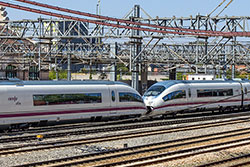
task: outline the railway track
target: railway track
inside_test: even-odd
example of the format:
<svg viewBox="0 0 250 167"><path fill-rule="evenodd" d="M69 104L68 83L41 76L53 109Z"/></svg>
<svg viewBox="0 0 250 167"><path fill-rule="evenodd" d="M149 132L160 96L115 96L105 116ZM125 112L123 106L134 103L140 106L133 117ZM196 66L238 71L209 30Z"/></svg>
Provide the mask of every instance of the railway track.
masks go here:
<svg viewBox="0 0 250 167"><path fill-rule="evenodd" d="M129 122L131 120L121 120L117 121L101 122L96 122L72 123L61 124L57 125L49 126L42 127L44 126L38 127L31 127L28 129L16 129L12 131L8 132L0 133L0 135L4 136L5 135L18 135L34 133L48 132L52 131L65 130L69 130L79 128L97 127L101 126L114 125L121 123Z"/></svg>
<svg viewBox="0 0 250 167"><path fill-rule="evenodd" d="M244 118L246 119L241 119L235 120L225 121L210 123L205 123L197 125L189 125L172 128L166 128L154 130L147 130L138 132L127 132L122 134L112 135L105 135L101 137L85 138L70 140L65 140L46 142L42 143L26 144L27 145L22 144L18 146L13 146L5 147L0 149L0 156L7 155L11 155L19 153L25 153L29 152L45 150L61 148L90 144L93 144L103 142L120 140L127 139L137 138L142 137L146 137L156 135L166 134L170 133L174 133L182 131L189 131L193 130L209 128L213 127L224 126L234 124L245 123L250 121L250 118ZM246 128L245 130L250 130L250 128Z"/></svg>
<svg viewBox="0 0 250 167"><path fill-rule="evenodd" d="M122 120L118 120L103 122L73 123L57 125L41 127L32 127L28 129L17 129L13 131L2 133L0 133L0 136L13 136L25 134L49 132L57 131L62 130L72 130L82 128L99 127L111 125L117 125L126 123L126 124L135 122L134 121L134 119L126 119ZM177 115L174 117L169 116L168 119L187 119L201 117L208 117L205 119L203 118L203 120L210 120L214 119L227 118L233 118L239 116L245 116L250 115L250 112L245 111L243 112L238 113L230 112L223 113L223 114L219 112L213 113L210 111L206 112L188 112L183 114ZM154 120L153 121L161 121L163 120L158 118ZM143 121L146 122L151 121L153 120L146 120ZM178 121L178 122L183 123L179 121ZM171 123L174 121L170 122Z"/></svg>
<svg viewBox="0 0 250 167"><path fill-rule="evenodd" d="M179 159L207 153L219 151L221 150L250 145L250 128L231 131L198 136L192 137L169 141L139 146L98 153L59 159L47 161L33 163L21 165L22 167L39 166L53 167L66 166L74 166L78 165L85 166L105 167L110 166L145 166L160 163L173 161Z"/></svg>
<svg viewBox="0 0 250 167"><path fill-rule="evenodd" d="M118 125L101 128L93 128L93 127L89 129L77 129L75 128L71 131L67 131L52 133L53 132L47 133L49 132L43 133L38 133L38 134L43 135L44 139L48 139L61 137L65 137L74 135L78 135L89 134L109 132L112 131L112 132L117 131L131 130L135 129L153 127L157 127L169 125L179 124L196 122L209 121L209 120L222 119L238 117L243 116L249 116L250 112L245 112L241 113L237 113L232 115L220 115L208 117L201 117L195 118L181 119L166 121L148 122L144 123L144 122L138 124L122 125ZM20 142L27 141L37 140L37 134L34 135L17 136L11 137L6 137L0 138L0 143ZM247 118L243 118L237 119L239 118L233 119L236 120L247 121L248 117Z"/></svg>
<svg viewBox="0 0 250 167"><path fill-rule="evenodd" d="M195 166L198 167L219 167L224 166L233 167L237 167L250 166L250 154L246 154L244 155L243 155L235 157L229 158L214 162L205 164L203 165Z"/></svg>

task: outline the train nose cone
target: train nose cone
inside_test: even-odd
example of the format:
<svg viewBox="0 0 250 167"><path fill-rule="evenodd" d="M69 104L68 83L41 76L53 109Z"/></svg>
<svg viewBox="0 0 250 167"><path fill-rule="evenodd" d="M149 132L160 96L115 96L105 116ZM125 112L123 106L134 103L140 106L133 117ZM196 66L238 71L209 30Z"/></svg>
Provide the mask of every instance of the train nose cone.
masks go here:
<svg viewBox="0 0 250 167"><path fill-rule="evenodd" d="M143 97L144 102L146 106L151 106L153 102L153 100L156 98L152 96L146 96L148 97Z"/></svg>

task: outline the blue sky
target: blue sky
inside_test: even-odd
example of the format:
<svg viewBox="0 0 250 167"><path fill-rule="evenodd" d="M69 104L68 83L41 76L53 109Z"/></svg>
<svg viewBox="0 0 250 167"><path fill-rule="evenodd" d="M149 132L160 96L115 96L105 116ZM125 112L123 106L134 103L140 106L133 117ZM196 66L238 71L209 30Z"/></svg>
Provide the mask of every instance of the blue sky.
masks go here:
<svg viewBox="0 0 250 167"><path fill-rule="evenodd" d="M174 16L181 17L189 17L190 15L194 16L199 13L202 15L205 15L211 12L214 8L220 4L224 0L101 0L101 14L107 16L121 18L127 14L130 10L136 4L140 5L144 10L154 18L157 16L162 17L170 17ZM62 7L78 10L91 13L96 13L96 8L97 0L35 0L38 2L45 3ZM234 0L220 16L250 16L250 9L249 11L250 4L250 0ZM8 8L7 10L9 18L12 20L33 19L40 17L40 15ZM19 3L13 0L3 0L1 1L24 5L23 3ZM222 10L221 6L213 15L214 16L220 11ZM224 7L230 0L226 0L222 7ZM30 6L29 4L24 6ZM46 15L41 17L47 17Z"/></svg>

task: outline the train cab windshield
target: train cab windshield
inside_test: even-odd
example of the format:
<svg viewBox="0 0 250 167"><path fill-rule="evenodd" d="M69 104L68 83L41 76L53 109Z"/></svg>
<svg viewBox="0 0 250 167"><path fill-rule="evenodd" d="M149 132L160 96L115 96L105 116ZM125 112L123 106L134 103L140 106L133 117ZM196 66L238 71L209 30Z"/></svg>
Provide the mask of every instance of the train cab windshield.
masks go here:
<svg viewBox="0 0 250 167"><path fill-rule="evenodd" d="M153 86L148 89L145 93L144 96L157 96L163 92L166 88L163 86L155 85L157 86Z"/></svg>

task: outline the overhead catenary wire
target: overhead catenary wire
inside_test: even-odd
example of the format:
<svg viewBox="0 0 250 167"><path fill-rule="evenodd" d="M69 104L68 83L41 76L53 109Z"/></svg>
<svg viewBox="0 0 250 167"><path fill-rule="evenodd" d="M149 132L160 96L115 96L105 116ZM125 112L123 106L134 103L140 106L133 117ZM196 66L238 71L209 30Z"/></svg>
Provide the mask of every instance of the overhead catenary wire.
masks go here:
<svg viewBox="0 0 250 167"><path fill-rule="evenodd" d="M215 16L218 17L232 2L234 0L229 0L231 1Z"/></svg>
<svg viewBox="0 0 250 167"><path fill-rule="evenodd" d="M16 9L31 12L46 15L55 17L67 19L72 20L86 22L101 25L109 26L119 28L131 29L136 30L152 32L160 33L165 34L187 35L194 36L221 36L222 34L216 34L208 33L210 34L194 33L181 32L169 31L161 30L146 28L138 27L123 25L116 24L112 23L108 23L104 21L100 21L87 19L60 14L37 9L27 7L13 4L0 1L0 5ZM223 34L223 37L224 36L231 37L231 34ZM246 35L246 33L240 33L240 35ZM250 31L248 35L250 36ZM233 32L236 33L238 32Z"/></svg>
<svg viewBox="0 0 250 167"><path fill-rule="evenodd" d="M155 28L173 30L175 30L167 33L173 34L177 33L178 35L178 32L173 33L175 32L173 31L181 31L183 32L181 33L186 33L182 31L192 32L197 34L182 34L185 35L212 36L228 36L226 37L235 36L250 36L250 31L249 33L243 32L223 32L217 31L199 30L195 30L184 28L178 28L174 27L162 26L152 24L148 24L144 23L136 22L120 19L110 17L106 16L97 15L85 12L77 11L50 5L27 0L14 0L17 1L34 5L55 10L61 11L74 14L81 15L89 17L111 21L115 21L119 23L123 23L135 25L144 26ZM198 34L199 33L205 33L203 34Z"/></svg>
<svg viewBox="0 0 250 167"><path fill-rule="evenodd" d="M208 16L208 17L220 7L226 0L224 0L213 10L211 10L213 11L209 13Z"/></svg>
<svg viewBox="0 0 250 167"><path fill-rule="evenodd" d="M210 33L214 33L217 31L212 31L198 30L194 30L183 28L178 28L165 26L161 26L152 24L148 24L144 23L130 21L128 20L119 19L111 17L99 15L89 13L85 12L68 9L56 6L54 6L46 4L36 2L27 0L14 0L17 1L30 4L37 6L38 6L51 9L65 12L75 14L84 16L89 17L111 21L115 21L121 23L131 24L135 25L146 26L156 28L166 29L173 30L181 31L198 32ZM218 33L220 33L219 30Z"/></svg>

